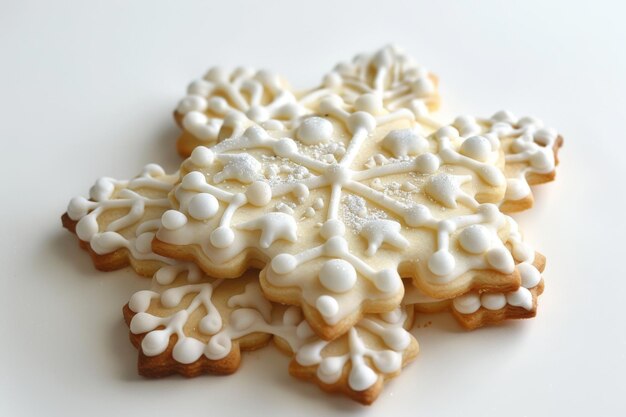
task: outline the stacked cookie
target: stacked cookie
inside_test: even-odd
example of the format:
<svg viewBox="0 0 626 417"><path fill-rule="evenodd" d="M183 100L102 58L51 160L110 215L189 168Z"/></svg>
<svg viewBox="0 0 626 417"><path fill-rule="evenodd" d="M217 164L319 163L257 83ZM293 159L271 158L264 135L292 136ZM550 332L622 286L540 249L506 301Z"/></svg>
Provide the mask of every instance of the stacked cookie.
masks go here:
<svg viewBox="0 0 626 417"><path fill-rule="evenodd" d="M149 377L233 373L240 364L241 351L255 349L271 342L291 357L290 374L314 382L327 391L339 391L364 404L374 402L386 379L396 376L418 353L418 343L410 332L415 314L447 310L466 328L471 329L509 319L534 317L542 289L545 258L526 243L509 213L532 207L531 185L553 180L562 137L533 117L517 118L505 111L486 117L461 116L445 125L430 114L440 105L436 77L393 46L336 66L316 88L293 92L283 79L267 71L211 69L203 78L193 82L173 114L182 131L176 146L184 160L178 172L167 174L157 165L148 165L133 180L98 179L88 196L72 198L62 224L77 235L98 269L109 271L129 265L138 273L152 279L148 289L135 293L123 309L131 340L139 350L138 373Z"/></svg>

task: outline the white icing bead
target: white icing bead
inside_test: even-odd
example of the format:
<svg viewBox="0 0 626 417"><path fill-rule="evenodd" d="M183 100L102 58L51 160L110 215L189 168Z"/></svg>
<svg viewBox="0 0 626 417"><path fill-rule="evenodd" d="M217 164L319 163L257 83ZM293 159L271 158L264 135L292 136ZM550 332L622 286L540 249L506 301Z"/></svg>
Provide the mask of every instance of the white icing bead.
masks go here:
<svg viewBox="0 0 626 417"><path fill-rule="evenodd" d="M351 177L351 171L347 167L340 165L335 164L328 167L324 173L324 177L328 180L329 183L336 185L343 185L349 181Z"/></svg>
<svg viewBox="0 0 626 417"><path fill-rule="evenodd" d="M402 364L402 356L400 353L388 350L380 352L373 357L374 364L379 371L385 373L391 373L396 371L400 369Z"/></svg>
<svg viewBox="0 0 626 417"><path fill-rule="evenodd" d="M212 218L217 212L219 208L219 204L217 200L213 195L206 193L199 193L191 198L188 207L188 212L194 219L199 220L206 220Z"/></svg>
<svg viewBox="0 0 626 417"><path fill-rule="evenodd" d="M486 293L481 295L481 305L485 308L489 310L500 310L506 306L506 298L504 294L498 293Z"/></svg>
<svg viewBox="0 0 626 417"><path fill-rule="evenodd" d="M335 236L343 236L345 232L345 225L340 221L336 219L328 219L323 225L320 230L320 234L323 238L327 240Z"/></svg>
<svg viewBox="0 0 626 417"><path fill-rule="evenodd" d="M435 136L438 138L447 138L454 139L460 136L458 130L451 126L444 126L436 131Z"/></svg>
<svg viewBox="0 0 626 417"><path fill-rule="evenodd" d="M320 117L310 117L303 120L302 124L297 128L297 138L303 143L307 145L314 145L329 142L332 137L333 131L333 126L331 122L324 118Z"/></svg>
<svg viewBox="0 0 626 417"><path fill-rule="evenodd" d="M164 228L171 230L176 230L181 228L187 223L188 219L184 214L179 211L175 210L168 210L161 216L161 222Z"/></svg>
<svg viewBox="0 0 626 417"><path fill-rule="evenodd" d="M378 375L370 368L366 365L362 363L358 364L354 364L349 374L348 381L350 388L356 391L363 391L375 384L378 379Z"/></svg>
<svg viewBox="0 0 626 417"><path fill-rule="evenodd" d="M130 331L134 334L138 334L150 332L160 326L162 321L160 318L149 314L145 312L149 307L151 298L155 294L151 291L141 291L141 292L134 294L139 296L140 301L135 297L134 303L137 308L141 302L141 310L131 319Z"/></svg>
<svg viewBox="0 0 626 417"><path fill-rule="evenodd" d="M523 262L519 264L518 263L517 268L521 276L521 285L526 288L533 288L538 285L541 279L541 274L531 263Z"/></svg>
<svg viewBox="0 0 626 417"><path fill-rule="evenodd" d="M321 382L328 384L332 384L337 382L340 379L344 364L344 361L340 359L342 358L330 356L325 358L321 361L317 370L317 375Z"/></svg>
<svg viewBox="0 0 626 417"><path fill-rule="evenodd" d="M354 268L349 262L341 259L333 259L324 263L319 274L319 278L322 285L329 290L338 293L343 293L351 289L356 282L357 278L356 270Z"/></svg>
<svg viewBox="0 0 626 417"><path fill-rule="evenodd" d="M115 232L107 231L99 234L95 234L90 241L90 245L93 250L98 254L106 254L111 253L117 250L128 246L128 241L121 235Z"/></svg>
<svg viewBox="0 0 626 417"><path fill-rule="evenodd" d="M481 225L471 225L463 230L459 235L459 241L463 249L473 254L477 254L484 253L489 248L490 242L490 237L487 229Z"/></svg>
<svg viewBox="0 0 626 417"><path fill-rule="evenodd" d="M450 274L454 269L456 263L454 258L448 251L444 250L440 250L431 255L428 261L428 266L431 272L439 276L444 276Z"/></svg>
<svg viewBox="0 0 626 417"><path fill-rule="evenodd" d="M530 194L531 190L527 182L523 180L515 178L508 178L507 181L507 186L505 196L505 200L516 201L524 198Z"/></svg>
<svg viewBox="0 0 626 417"><path fill-rule="evenodd" d="M328 295L322 295L317 299L316 303L316 307L322 316L327 317L332 317L336 315L339 311L339 306L335 298Z"/></svg>
<svg viewBox="0 0 626 417"><path fill-rule="evenodd" d="M108 178L99 178L96 182L90 189L89 193L90 197L93 201L100 202L105 201L110 199L115 190L115 185L112 179Z"/></svg>
<svg viewBox="0 0 626 417"><path fill-rule="evenodd" d="M214 335L222 328L223 324L220 314L210 314L210 313L201 319L199 325L199 329L202 333L210 335Z"/></svg>
<svg viewBox="0 0 626 417"><path fill-rule="evenodd" d="M255 181L247 188L245 194L248 202L255 206L260 207L267 205L270 201L272 197L272 192L271 188L267 182L261 181Z"/></svg>
<svg viewBox="0 0 626 417"><path fill-rule="evenodd" d="M225 357L229 354L232 348L232 342L229 336L225 333L218 333L210 339L205 349L205 355L208 359L215 360L223 359Z"/></svg>
<svg viewBox="0 0 626 417"><path fill-rule="evenodd" d="M419 155L416 159L416 167L419 172L423 174L431 174L438 170L441 162L438 157L431 153L426 153Z"/></svg>
<svg viewBox="0 0 626 417"><path fill-rule="evenodd" d="M359 96L355 102L354 106L357 111L363 111L368 113L372 115L377 115L381 113L383 109L383 103L382 98L378 94L366 93Z"/></svg>
<svg viewBox="0 0 626 417"><path fill-rule="evenodd" d="M309 196L310 192L308 188L305 184L299 183L294 186L293 191L292 191L294 195L298 200L301 203Z"/></svg>
<svg viewBox="0 0 626 417"><path fill-rule="evenodd" d="M188 95L179 102L176 111L181 114L186 114L192 111L198 111L200 112L205 111L208 105L206 99L197 95Z"/></svg>
<svg viewBox="0 0 626 417"><path fill-rule="evenodd" d="M414 129L400 129L396 130L393 130L386 135L381 142L381 146L395 157L401 157L420 154L428 150L428 141L417 133Z"/></svg>
<svg viewBox="0 0 626 417"><path fill-rule="evenodd" d="M351 132L355 132L360 129L365 129L368 133L373 131L376 127L376 121L374 117L368 113L360 111L359 112L353 113L348 117L347 123L349 128Z"/></svg>
<svg viewBox="0 0 626 417"><path fill-rule="evenodd" d="M411 88L412 92L418 97L427 97L431 95L435 92L435 87L431 80L427 78L420 78L411 84Z"/></svg>
<svg viewBox="0 0 626 417"><path fill-rule="evenodd" d="M151 232L141 233L136 239L135 242L135 246L138 252L144 254L148 254L152 253L152 246L151 248L152 241L155 235Z"/></svg>
<svg viewBox="0 0 626 417"><path fill-rule="evenodd" d="M533 306L533 297L531 292L525 288L521 287L515 291L507 294L506 299L507 303L513 306L521 307L527 310L532 310Z"/></svg>
<svg viewBox="0 0 626 417"><path fill-rule="evenodd" d="M283 323L288 326L297 326L302 320L302 316L300 308L295 306L291 306L284 312L283 319Z"/></svg>
<svg viewBox="0 0 626 417"><path fill-rule="evenodd" d="M278 274L286 274L290 272L294 271L298 264L297 258L290 254L284 253L278 255L272 259L271 264L272 270Z"/></svg>
<svg viewBox="0 0 626 417"><path fill-rule="evenodd" d="M330 257L340 257L345 254L349 252L348 248L348 244L345 238L338 236L334 236L329 238L324 245L324 254Z"/></svg>
<svg viewBox="0 0 626 417"><path fill-rule="evenodd" d="M206 178L201 172L197 171L192 171L184 176L182 182L182 186L185 190L196 191L201 191L202 187L206 185Z"/></svg>
<svg viewBox="0 0 626 417"><path fill-rule="evenodd" d="M278 156L283 157L287 157L293 154L297 153L298 148L296 143L291 139L287 138L283 138L276 141L273 146L273 150Z"/></svg>
<svg viewBox="0 0 626 417"><path fill-rule="evenodd" d="M198 360L202 355L205 347L204 343L194 338L188 337L184 337L179 340L175 345L172 354L173 358L178 362L184 364L190 364Z"/></svg>
<svg viewBox="0 0 626 417"><path fill-rule="evenodd" d="M234 232L230 227L226 226L220 226L211 232L210 237L210 241L215 247L220 248L225 248L229 246L233 243L234 239Z"/></svg>
<svg viewBox="0 0 626 417"><path fill-rule="evenodd" d="M71 199L68 205L67 212L69 217L73 220L77 220L83 217L88 213L89 207L89 201L83 197L75 197Z"/></svg>
<svg viewBox="0 0 626 417"><path fill-rule="evenodd" d="M408 226L415 227L420 227L425 224L428 220L432 218L429 209L424 205L420 204L416 204L416 205L406 208L404 214L404 220Z"/></svg>
<svg viewBox="0 0 626 417"><path fill-rule="evenodd" d="M170 333L165 330L155 330L147 334L143 339L141 344L142 350L145 355L150 357L158 355L162 353L166 350L169 343Z"/></svg>
<svg viewBox="0 0 626 417"><path fill-rule="evenodd" d="M462 314L471 314L479 310L481 304L479 295L472 293L460 296L453 298L453 306L455 310Z"/></svg>
<svg viewBox="0 0 626 417"><path fill-rule="evenodd" d="M500 211L496 205L490 203L486 203L480 205L476 211L483 216L485 223L492 223L496 221L500 215Z"/></svg>
<svg viewBox="0 0 626 417"><path fill-rule="evenodd" d="M377 272L374 278L374 283L376 287L381 291L385 293L394 293L399 290L402 285L402 281L397 271L392 269L384 269Z"/></svg>
<svg viewBox="0 0 626 417"><path fill-rule="evenodd" d="M460 149L460 153L475 160L483 162L487 162L492 151L490 141L484 137L480 136L473 136L464 140L462 144Z"/></svg>
<svg viewBox="0 0 626 417"><path fill-rule="evenodd" d="M512 273L515 268L515 264L513 258L507 249L503 247L499 247L491 249L487 252L487 260L492 267L497 270L503 273L508 274Z"/></svg>
<svg viewBox="0 0 626 417"><path fill-rule="evenodd" d="M199 167L206 167L212 164L214 160L215 156L213 152L209 149L203 146L197 146L192 152L190 158L193 164Z"/></svg>

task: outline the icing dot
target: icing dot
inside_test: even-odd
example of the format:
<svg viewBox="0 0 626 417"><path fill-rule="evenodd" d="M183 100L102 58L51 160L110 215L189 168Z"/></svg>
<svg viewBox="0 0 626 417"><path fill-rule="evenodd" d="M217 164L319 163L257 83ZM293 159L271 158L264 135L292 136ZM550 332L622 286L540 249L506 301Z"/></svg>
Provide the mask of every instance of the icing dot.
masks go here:
<svg viewBox="0 0 626 417"><path fill-rule="evenodd" d="M227 70L218 66L216 66L209 69L203 78L208 81L220 82L227 82L228 80L229 74Z"/></svg>
<svg viewBox="0 0 626 417"><path fill-rule="evenodd" d="M283 324L290 326L297 326L302 320L302 316L300 308L293 306L289 306L283 315Z"/></svg>
<svg viewBox="0 0 626 417"><path fill-rule="evenodd" d="M383 103L382 98L379 94L366 93L359 96L355 102L354 106L357 111L363 111L368 113L374 115L380 114L383 108Z"/></svg>
<svg viewBox="0 0 626 417"><path fill-rule="evenodd" d="M417 170L421 173L426 174L434 173L440 166L440 162L438 157L431 153L425 153L418 156L415 161Z"/></svg>
<svg viewBox="0 0 626 417"><path fill-rule="evenodd" d="M333 132L333 126L331 122L324 118L320 117L309 117L304 120L297 130L297 138L303 143L307 145L312 145L326 143L331 139Z"/></svg>
<svg viewBox="0 0 626 417"><path fill-rule="evenodd" d="M431 217L429 209L425 206L421 204L418 204L407 208L404 213L404 219L407 224L412 227L419 227L426 223Z"/></svg>
<svg viewBox="0 0 626 417"><path fill-rule="evenodd" d="M220 248L225 248L229 246L233 243L234 239L234 232L230 227L226 226L220 226L211 232L210 237L210 241L215 247Z"/></svg>
<svg viewBox="0 0 626 417"><path fill-rule="evenodd" d="M351 173L350 169L341 165L335 164L329 166L326 170L323 175L330 183L338 185L342 185L348 182L351 177Z"/></svg>
<svg viewBox="0 0 626 417"><path fill-rule="evenodd" d="M222 97L213 97L209 99L208 104L208 108L212 111L219 114L225 114L227 111L229 107L228 102Z"/></svg>
<svg viewBox="0 0 626 417"><path fill-rule="evenodd" d="M199 220L205 220L213 217L217 212L219 208L219 204L217 200L213 195L206 193L199 193L192 197L189 203L188 208L188 212L194 219Z"/></svg>
<svg viewBox="0 0 626 417"><path fill-rule="evenodd" d="M353 364L352 368L349 375L348 381L351 388L356 391L363 391L375 384L378 379L378 375L370 368L364 364Z"/></svg>
<svg viewBox="0 0 626 417"><path fill-rule="evenodd" d="M325 358L321 361L317 370L317 375L320 380L325 383L330 384L334 383L340 378L344 363L341 359L342 358L330 356Z"/></svg>
<svg viewBox="0 0 626 417"><path fill-rule="evenodd" d="M190 158L193 164L199 167L204 167L208 166L213 163L215 156L213 152L209 149L203 146L200 146L193 149Z"/></svg>
<svg viewBox="0 0 626 417"><path fill-rule="evenodd" d="M541 275L539 271L532 265L528 263L524 262L517 265L517 268L521 276L521 285L526 288L532 288L539 284L541 279Z"/></svg>
<svg viewBox="0 0 626 417"><path fill-rule="evenodd" d="M418 97L427 97L434 93L434 89L435 89L434 85L430 79L426 78L420 78L411 84L411 88L414 94Z"/></svg>
<svg viewBox="0 0 626 417"><path fill-rule="evenodd" d="M443 138L445 137L453 139L458 137L459 133L457 129L451 126L445 126L441 128L436 132L436 136L439 138Z"/></svg>
<svg viewBox="0 0 626 417"><path fill-rule="evenodd" d="M462 231L459 236L459 241L463 249L473 254L477 254L484 253L488 249L490 241L487 229L481 225L471 225Z"/></svg>
<svg viewBox="0 0 626 417"><path fill-rule="evenodd" d="M325 317L332 317L336 315L339 311L339 306L336 300L332 297L328 295L321 295L316 301L316 307L319 312Z"/></svg>
<svg viewBox="0 0 626 417"><path fill-rule="evenodd" d="M154 233L147 232L141 234L136 238L135 242L135 246L138 251L143 254L148 254L152 252L151 244L154 237Z"/></svg>
<svg viewBox="0 0 626 417"><path fill-rule="evenodd" d="M357 279L356 271L350 263L341 259L333 259L326 262L322 267L319 274L319 278L322 285L327 289L334 292L341 293L348 291L353 287Z"/></svg>
<svg viewBox="0 0 626 417"><path fill-rule="evenodd" d="M161 220L163 227L169 230L174 230L179 229L185 225L188 220L186 216L182 213L176 210L168 210L162 215Z"/></svg>
<svg viewBox="0 0 626 417"><path fill-rule="evenodd" d="M520 287L516 291L506 294L506 300L508 304L525 308L527 310L531 310L533 307L533 297L531 292L527 288Z"/></svg>
<svg viewBox="0 0 626 417"><path fill-rule="evenodd" d="M498 207L495 205L490 203L486 203L480 205L476 211L483 216L485 222L490 223L496 221L500 213Z"/></svg>
<svg viewBox="0 0 626 417"><path fill-rule="evenodd" d="M324 245L324 253L328 256L340 257L340 256L344 255L349 252L348 247L348 243L343 237L339 236L334 236L329 238Z"/></svg>
<svg viewBox="0 0 626 417"><path fill-rule="evenodd" d="M478 172L482 179L488 183L493 186L498 186L504 184L506 180L501 170L496 167L489 165L484 165L479 168Z"/></svg>
<svg viewBox="0 0 626 417"><path fill-rule="evenodd" d="M291 254L284 253L278 255L271 260L271 266L273 271L279 274L285 274L293 271L297 267L298 263L297 259Z"/></svg>
<svg viewBox="0 0 626 417"><path fill-rule="evenodd" d="M99 202L104 201L110 199L112 195L115 190L115 185L111 179L107 178L99 178L96 182L89 190L90 198L95 201Z"/></svg>
<svg viewBox="0 0 626 417"><path fill-rule="evenodd" d="M554 155L550 149L550 156L547 155L549 154L540 150L530 155L529 161L532 167L539 170L547 170L553 168L553 164L551 156Z"/></svg>
<svg viewBox="0 0 626 417"><path fill-rule="evenodd" d="M237 309L231 313L229 322L235 330L242 331L249 328L260 318L258 312L254 310L246 309Z"/></svg>
<svg viewBox="0 0 626 417"><path fill-rule="evenodd" d="M472 293L466 294L460 296L453 299L453 306L455 310L462 314L471 314L477 311L481 306L480 298L479 295Z"/></svg>
<svg viewBox="0 0 626 417"><path fill-rule="evenodd" d="M386 350L379 353L374 356L374 364L378 370L384 373L390 373L398 370L401 366L402 360L402 355L396 352L390 350Z"/></svg>
<svg viewBox="0 0 626 417"><path fill-rule="evenodd" d="M504 308L506 305L506 298L504 294L498 293L485 293L480 298L482 306L489 310L498 310Z"/></svg>
<svg viewBox="0 0 626 417"><path fill-rule="evenodd" d="M202 354L205 347L204 343L194 338L188 337L182 337L175 345L172 354L173 358L178 362L184 364L190 364L194 362L199 359Z"/></svg>
<svg viewBox="0 0 626 417"><path fill-rule="evenodd" d="M373 116L365 112L360 111L350 115L348 119L347 124L351 132L355 132L359 129L365 129L368 133L374 130L376 126L376 121Z"/></svg>
<svg viewBox="0 0 626 417"><path fill-rule="evenodd" d="M170 333L165 330L157 330L149 333L143 338L141 345L143 353L147 356L155 356L160 354L164 352L169 344Z"/></svg>
<svg viewBox="0 0 626 417"><path fill-rule="evenodd" d="M262 106L254 105L246 112L246 116L251 120L258 123L268 120L270 118L270 114L268 110Z"/></svg>
<svg viewBox="0 0 626 417"><path fill-rule="evenodd" d="M374 281L375 286L381 291L387 293L392 293L397 291L401 287L402 283L401 279L397 271L392 269L384 269L376 273Z"/></svg>
<svg viewBox="0 0 626 417"><path fill-rule="evenodd" d="M68 215L72 220L77 220L86 215L88 211L89 205L89 201L83 197L75 197L71 199L67 209Z"/></svg>
<svg viewBox="0 0 626 417"><path fill-rule="evenodd" d="M288 138L284 138L275 142L273 146L273 150L278 156L282 157L286 157L291 155L297 152L297 144L292 139Z"/></svg>
<svg viewBox="0 0 626 417"><path fill-rule="evenodd" d="M182 187L187 190L191 190L200 191L203 186L206 185L206 181L205 177L202 173L197 171L194 171L187 174L183 177L182 183Z"/></svg>
<svg viewBox="0 0 626 417"><path fill-rule="evenodd" d="M466 156L471 158L485 163L488 159L492 150L491 145L488 139L484 137L480 136L473 136L464 140L462 144L460 149L460 153Z"/></svg>
<svg viewBox="0 0 626 417"><path fill-rule="evenodd" d="M302 202L309 196L310 192L308 188L305 184L299 183L294 186L294 187L292 192L300 202Z"/></svg>
<svg viewBox="0 0 626 417"><path fill-rule="evenodd" d="M328 219L323 225L320 230L320 235L325 239L330 239L331 237L344 235L345 231L345 225L340 221L336 219Z"/></svg>
<svg viewBox="0 0 626 417"><path fill-rule="evenodd" d="M390 131L381 142L382 147L396 157L401 157L409 155L416 155L425 152L428 148L428 141L417 133L414 129L399 129Z"/></svg>
<svg viewBox="0 0 626 417"><path fill-rule="evenodd" d="M450 274L454 270L455 264L455 259L448 251L444 250L440 250L431 255L428 261L428 266L432 273L436 275L443 276Z"/></svg>
<svg viewBox="0 0 626 417"><path fill-rule="evenodd" d="M255 206L261 207L267 205L270 201L272 197L272 193L271 188L266 182L260 181L255 181L248 187L245 193L248 202Z"/></svg>
<svg viewBox="0 0 626 417"><path fill-rule="evenodd" d="M498 248L493 248L487 252L487 260L490 265L500 272L509 274L513 272L515 267L514 261L510 253L503 246Z"/></svg>

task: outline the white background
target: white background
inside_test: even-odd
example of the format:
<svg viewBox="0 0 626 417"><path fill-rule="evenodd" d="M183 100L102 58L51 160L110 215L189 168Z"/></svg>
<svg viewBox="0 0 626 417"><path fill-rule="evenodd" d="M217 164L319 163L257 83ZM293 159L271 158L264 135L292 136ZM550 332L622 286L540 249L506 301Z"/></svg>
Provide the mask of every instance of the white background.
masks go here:
<svg viewBox="0 0 626 417"><path fill-rule="evenodd" d="M274 416L350 414L399 416L470 415L488 416L626 415L626 361L624 213L626 70L624 7L618 3L557 1L395 3L390 1L328 2L173 2L168 6L154 2L43 2L0 1L0 119L2 202L0 220L0 415L221 415L265 415ZM339 60L395 42L441 77L442 118L459 113L489 115L503 107L520 115L531 114L558 128L566 139L556 182L536 189L537 205L517 217L530 243L547 256L546 287L537 319L465 333L449 316L419 317L419 324L433 324L414 331L422 346L419 358L387 386L376 403L368 409L339 396L325 395L313 385L300 382L287 375L288 359L270 348L244 356L241 370L233 376L145 380L136 375L136 352L130 343L120 310L133 292L149 285L129 270L107 273L97 272L74 238L61 228L60 217L72 195L85 194L95 179L104 175L127 179L150 161L174 171L179 161L173 149L177 131L170 114L188 83L211 65L268 67L285 75L297 87L312 85Z"/></svg>

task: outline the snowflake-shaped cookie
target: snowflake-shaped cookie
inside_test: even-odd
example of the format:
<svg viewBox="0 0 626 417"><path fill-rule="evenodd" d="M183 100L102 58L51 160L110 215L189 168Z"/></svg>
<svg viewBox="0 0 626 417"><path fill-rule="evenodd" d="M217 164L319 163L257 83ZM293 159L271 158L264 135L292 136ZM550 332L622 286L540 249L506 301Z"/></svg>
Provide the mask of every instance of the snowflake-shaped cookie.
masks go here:
<svg viewBox="0 0 626 417"><path fill-rule="evenodd" d="M155 232L159 227L161 215L171 206L167 197L178 178L178 174L167 175L159 165L148 164L138 176L130 180L118 180L108 177L99 178L90 189L89 200L83 197L75 197L70 201L67 211L62 217L63 226L79 237L81 246L89 252L97 269L108 271L118 269L130 264L139 274L150 277L161 265L175 263L176 261L157 255L152 251L151 244Z"/></svg>
<svg viewBox="0 0 626 417"><path fill-rule="evenodd" d="M197 147L181 168L181 181L171 194L176 210L166 212L153 246L157 253L181 259L194 259L207 273L235 277L251 266L263 267L262 284L267 297L275 301L299 305L316 332L328 340L339 336L357 322L362 313L389 311L398 306L403 293L400 275L414 278L415 284L426 293L437 298L450 298L474 289L504 291L517 289L520 279L505 241L509 224L493 203L500 203L507 184L501 170L504 162L499 142L493 135L462 137L454 127L445 127L428 136L423 135L412 111L401 109L391 112L385 109L379 95L367 93L350 105L334 94L322 100L316 114L300 118L293 128L277 134L253 125L241 136L226 139L211 147Z"/></svg>

